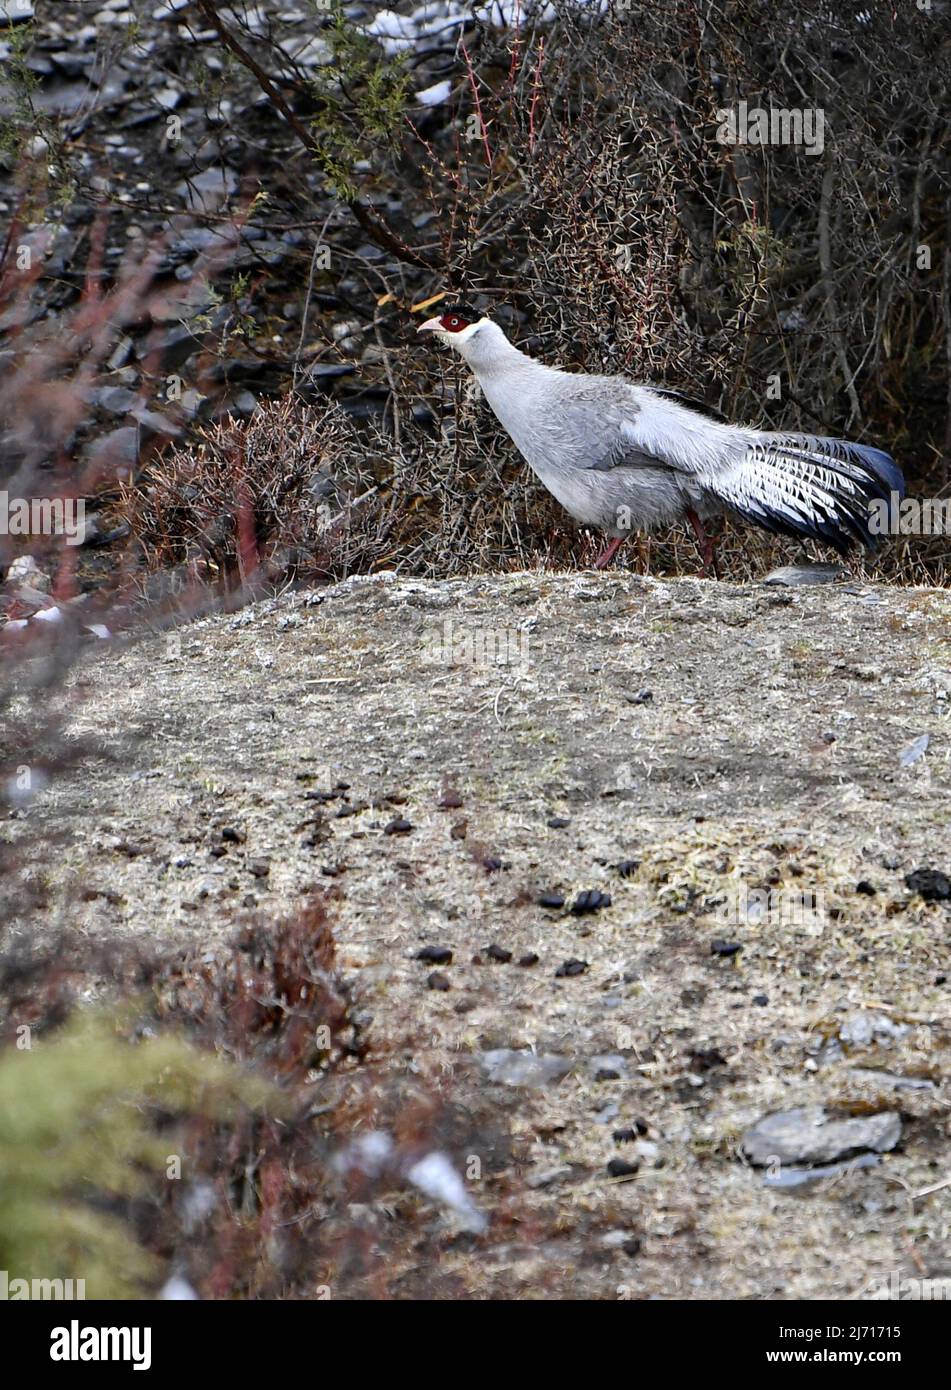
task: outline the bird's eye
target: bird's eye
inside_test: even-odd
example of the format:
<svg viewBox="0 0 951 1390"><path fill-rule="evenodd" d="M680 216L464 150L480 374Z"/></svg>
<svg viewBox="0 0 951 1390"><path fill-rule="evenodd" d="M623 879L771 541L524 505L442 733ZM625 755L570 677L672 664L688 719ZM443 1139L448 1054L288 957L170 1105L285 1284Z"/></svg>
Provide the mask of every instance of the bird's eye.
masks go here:
<svg viewBox="0 0 951 1390"><path fill-rule="evenodd" d="M452 317L449 321L451 327L459 327L460 320L456 317Z"/></svg>

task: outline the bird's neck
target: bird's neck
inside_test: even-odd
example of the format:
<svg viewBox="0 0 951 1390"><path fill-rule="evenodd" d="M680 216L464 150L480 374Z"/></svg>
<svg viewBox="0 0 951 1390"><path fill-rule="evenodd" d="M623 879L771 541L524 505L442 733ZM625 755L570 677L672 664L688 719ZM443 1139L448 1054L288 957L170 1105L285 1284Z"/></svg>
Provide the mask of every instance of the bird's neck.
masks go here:
<svg viewBox="0 0 951 1390"><path fill-rule="evenodd" d="M509 382L546 373L550 370L530 357L512 344L496 324L488 324L483 329L461 348L461 353L482 386L486 387L502 378Z"/></svg>

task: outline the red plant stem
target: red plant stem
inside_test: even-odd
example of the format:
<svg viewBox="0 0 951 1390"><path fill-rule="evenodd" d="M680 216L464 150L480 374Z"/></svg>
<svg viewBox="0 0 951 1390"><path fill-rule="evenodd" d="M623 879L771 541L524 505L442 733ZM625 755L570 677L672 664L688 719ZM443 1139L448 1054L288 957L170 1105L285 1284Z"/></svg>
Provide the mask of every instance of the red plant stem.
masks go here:
<svg viewBox="0 0 951 1390"><path fill-rule="evenodd" d="M539 50L533 77L533 87L529 113L529 147L530 153L534 153L536 137L535 115L539 94L541 73L544 57L544 36L542 36L539 45Z"/></svg>
<svg viewBox="0 0 951 1390"><path fill-rule="evenodd" d="M465 44L463 42L461 49L466 62L470 84L473 94L477 115L482 133L487 164L490 171L491 171L493 161L487 135L486 123L483 117L482 108L475 76L472 64Z"/></svg>
<svg viewBox="0 0 951 1390"><path fill-rule="evenodd" d="M514 16L514 35L509 76L510 88L514 99L514 88L516 75L519 64L520 32L521 11L520 0L516 0L516 4Z"/></svg>

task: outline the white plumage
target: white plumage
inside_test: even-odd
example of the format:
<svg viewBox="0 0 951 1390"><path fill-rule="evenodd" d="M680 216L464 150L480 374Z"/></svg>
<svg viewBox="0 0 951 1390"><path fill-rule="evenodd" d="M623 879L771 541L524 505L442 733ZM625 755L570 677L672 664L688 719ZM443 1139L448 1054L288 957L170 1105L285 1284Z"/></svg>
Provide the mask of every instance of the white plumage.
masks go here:
<svg viewBox="0 0 951 1390"><path fill-rule="evenodd" d="M460 304L420 326L453 346L472 368L487 401L531 468L572 517L615 538L602 560L610 559L629 532L688 519L704 544L703 519L727 510L770 531L825 541L844 554L856 543L872 548L868 511L873 500L905 495L902 473L888 454L868 446L823 437L760 431L717 422L653 389L616 377L565 372L539 363L513 346L498 325Z"/></svg>

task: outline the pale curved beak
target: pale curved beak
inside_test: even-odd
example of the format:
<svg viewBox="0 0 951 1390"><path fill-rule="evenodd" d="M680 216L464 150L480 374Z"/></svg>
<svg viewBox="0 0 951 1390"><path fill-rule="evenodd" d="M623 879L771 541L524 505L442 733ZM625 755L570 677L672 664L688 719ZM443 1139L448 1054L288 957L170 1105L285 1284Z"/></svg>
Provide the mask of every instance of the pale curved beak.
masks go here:
<svg viewBox="0 0 951 1390"><path fill-rule="evenodd" d="M417 327L417 333L440 331L442 327L439 318L434 317L425 321Z"/></svg>

